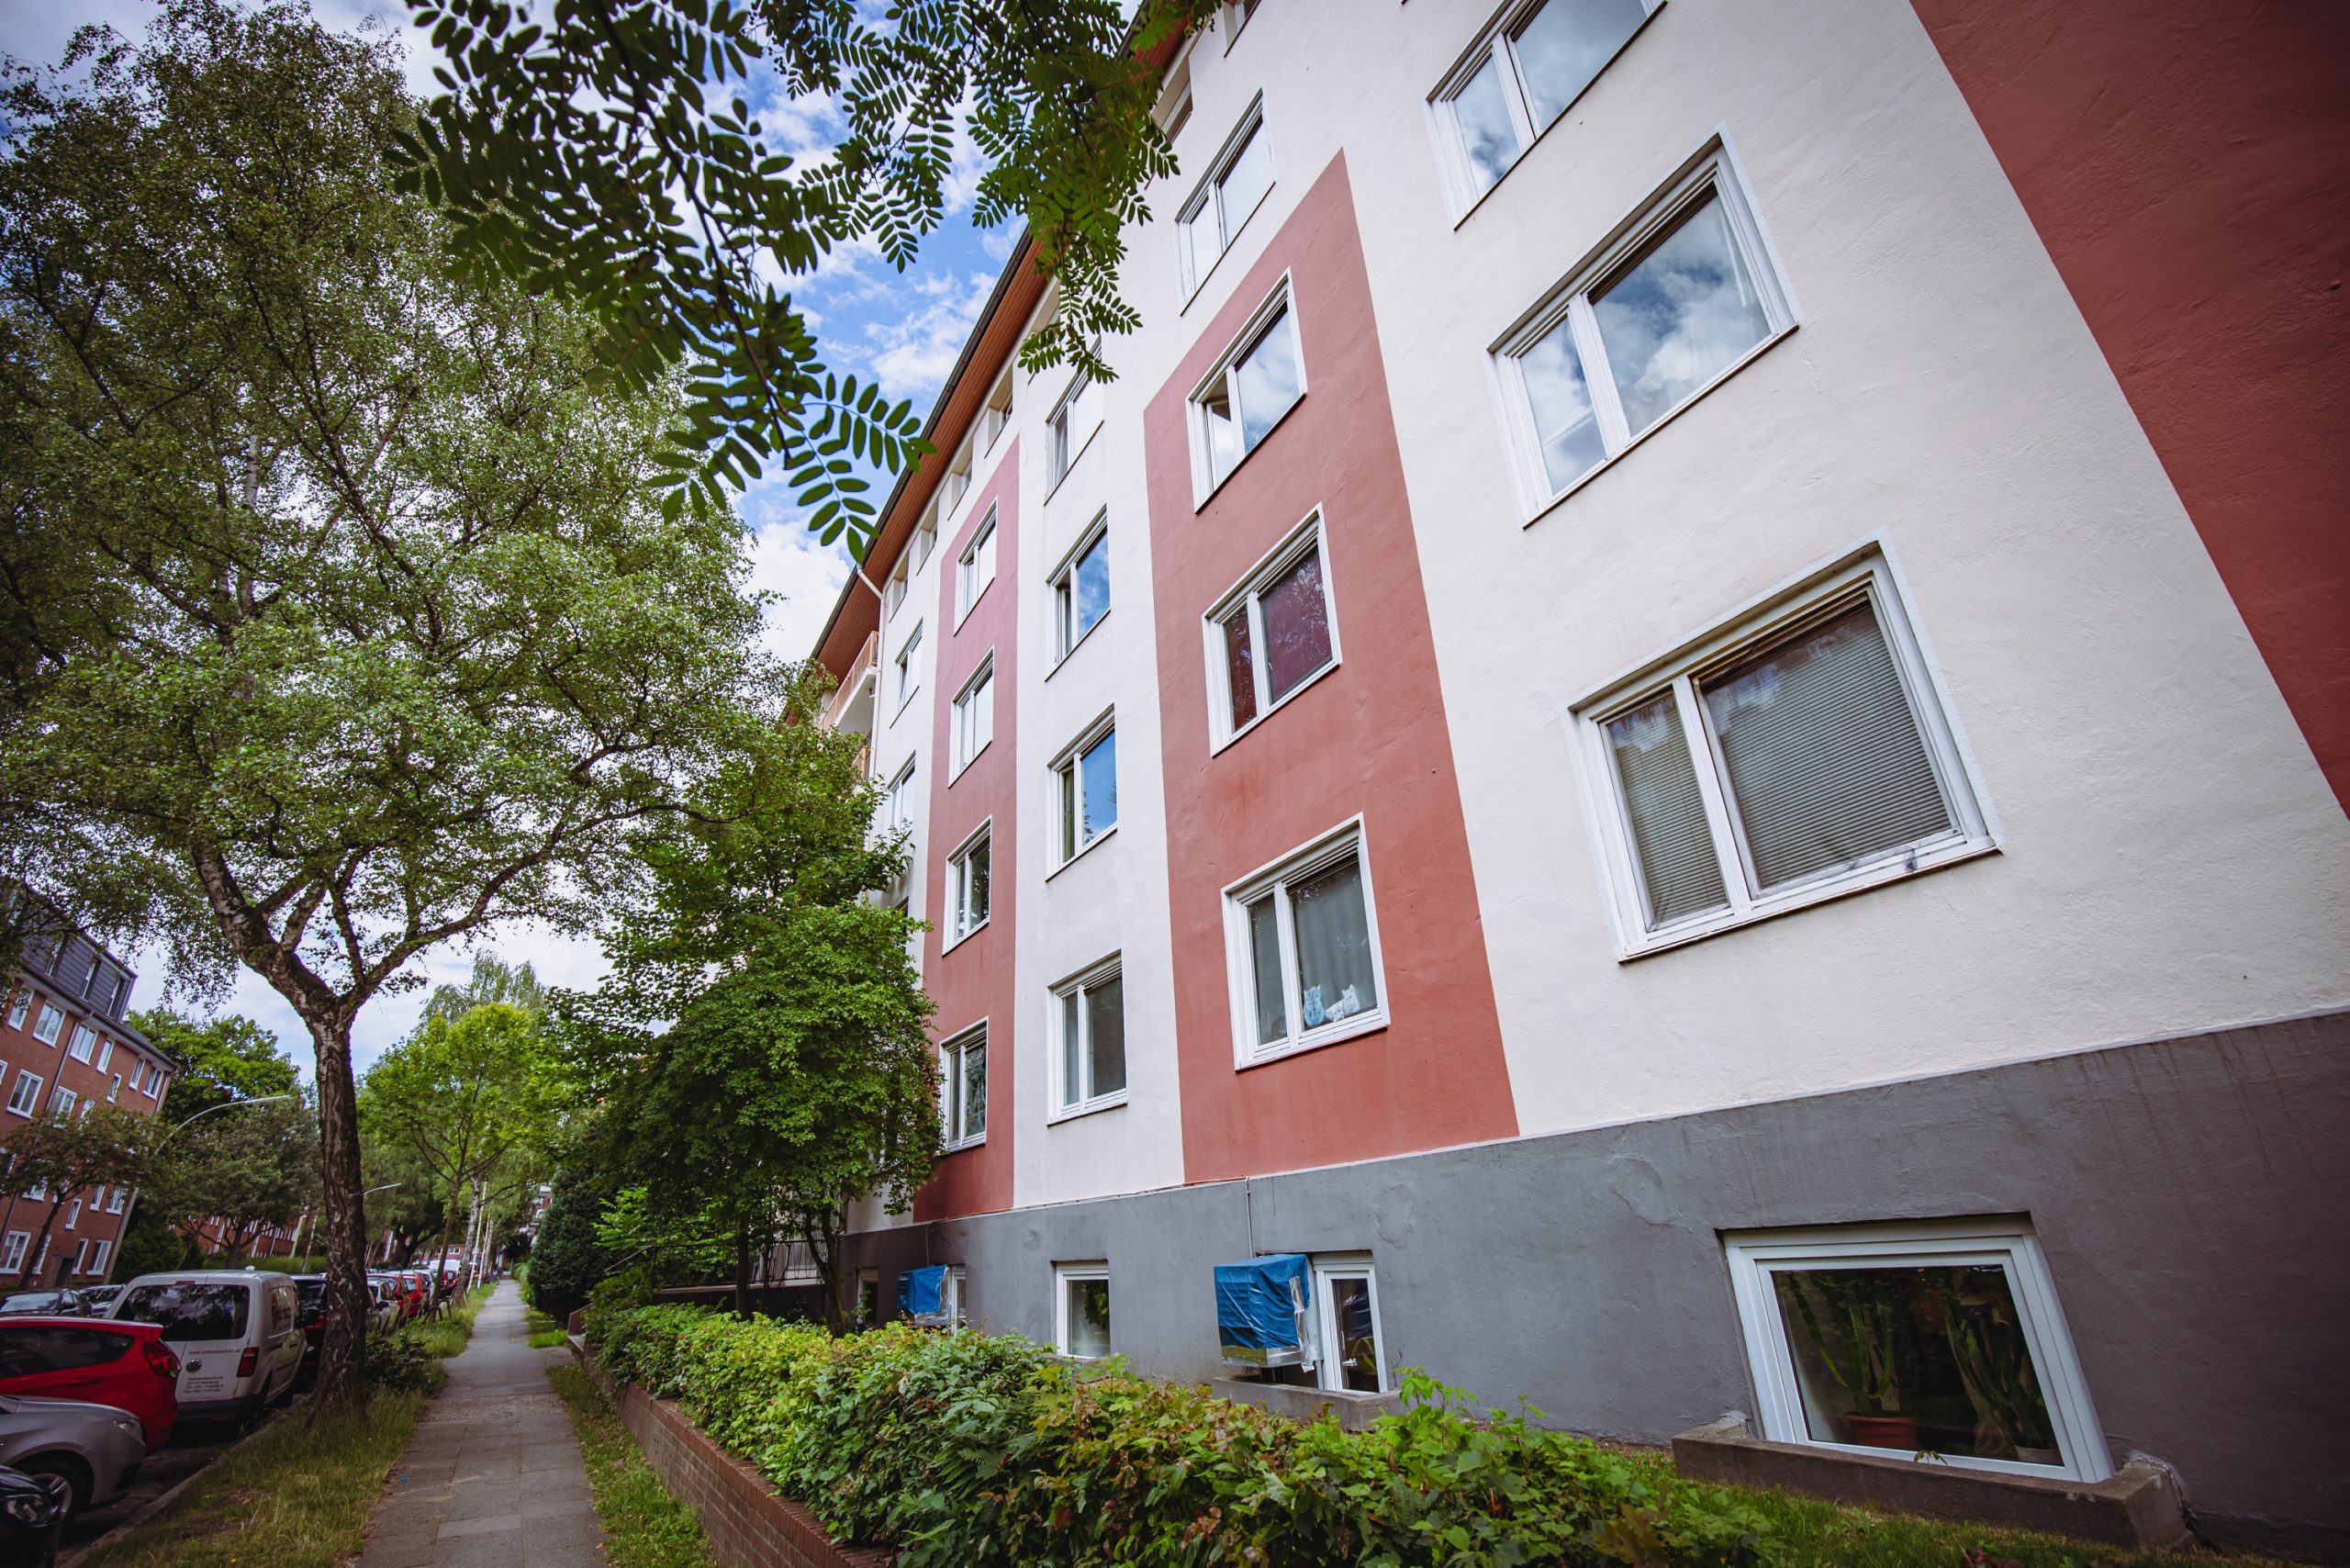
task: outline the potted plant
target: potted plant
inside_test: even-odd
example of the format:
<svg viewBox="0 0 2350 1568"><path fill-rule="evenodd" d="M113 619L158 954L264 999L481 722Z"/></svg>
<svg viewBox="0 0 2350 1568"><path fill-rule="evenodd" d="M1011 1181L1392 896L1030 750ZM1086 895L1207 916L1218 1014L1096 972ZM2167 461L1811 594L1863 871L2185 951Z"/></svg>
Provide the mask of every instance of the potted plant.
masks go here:
<svg viewBox="0 0 2350 1568"><path fill-rule="evenodd" d="M1957 1269L1937 1283L1933 1301L1964 1390L1976 1416L1975 1456L2055 1465L2063 1462L2011 1297L1998 1271Z"/></svg>
<svg viewBox="0 0 2350 1568"><path fill-rule="evenodd" d="M1780 1290L1790 1299L1821 1365L1852 1398L1852 1409L1842 1417L1852 1442L1861 1446L1915 1450L1918 1432L1917 1416L1901 1411L1901 1395L1912 1359L1902 1331L1909 1297L1907 1277L1890 1270L1829 1271L1781 1276Z"/></svg>

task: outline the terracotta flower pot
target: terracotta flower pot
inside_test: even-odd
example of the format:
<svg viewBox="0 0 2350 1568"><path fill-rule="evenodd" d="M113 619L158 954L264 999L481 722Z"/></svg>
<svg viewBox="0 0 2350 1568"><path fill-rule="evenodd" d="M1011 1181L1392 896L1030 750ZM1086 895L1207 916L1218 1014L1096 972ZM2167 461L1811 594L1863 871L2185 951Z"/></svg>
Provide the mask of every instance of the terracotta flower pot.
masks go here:
<svg viewBox="0 0 2350 1568"><path fill-rule="evenodd" d="M1917 1447L1918 1422L1914 1416L1847 1414L1844 1418L1852 1442L1858 1445L1914 1451Z"/></svg>

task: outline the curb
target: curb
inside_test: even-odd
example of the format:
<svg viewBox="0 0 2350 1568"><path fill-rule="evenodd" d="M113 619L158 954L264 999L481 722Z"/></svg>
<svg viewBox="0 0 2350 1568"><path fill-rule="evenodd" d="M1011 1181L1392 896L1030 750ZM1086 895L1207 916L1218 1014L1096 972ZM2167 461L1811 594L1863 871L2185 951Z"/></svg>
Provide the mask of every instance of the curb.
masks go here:
<svg viewBox="0 0 2350 1568"><path fill-rule="evenodd" d="M295 1399L232 1443L214 1454L209 1461L91 1542L58 1558L54 1568L78 1568L86 1559L156 1517L175 1502L185 1491L223 1460L263 1435L308 1402L308 1394Z"/></svg>

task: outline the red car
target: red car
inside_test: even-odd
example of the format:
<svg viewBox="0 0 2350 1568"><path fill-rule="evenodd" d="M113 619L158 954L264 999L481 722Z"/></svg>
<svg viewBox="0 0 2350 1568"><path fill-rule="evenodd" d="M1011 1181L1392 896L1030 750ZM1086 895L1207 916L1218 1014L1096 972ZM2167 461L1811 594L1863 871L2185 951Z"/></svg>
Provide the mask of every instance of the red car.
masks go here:
<svg viewBox="0 0 2350 1568"><path fill-rule="evenodd" d="M180 1357L162 1340L163 1327L150 1323L73 1317L16 1316L0 1319L0 1394L95 1403L127 1411L142 1422L148 1452L153 1452L169 1439L178 1414L177 1387Z"/></svg>

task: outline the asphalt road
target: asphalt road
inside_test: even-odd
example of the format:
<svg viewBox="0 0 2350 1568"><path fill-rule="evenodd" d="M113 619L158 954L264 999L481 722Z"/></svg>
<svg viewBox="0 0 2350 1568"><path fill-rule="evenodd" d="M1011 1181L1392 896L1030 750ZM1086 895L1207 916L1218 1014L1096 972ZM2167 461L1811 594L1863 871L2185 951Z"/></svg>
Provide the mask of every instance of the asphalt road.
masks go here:
<svg viewBox="0 0 2350 1568"><path fill-rule="evenodd" d="M147 1456L135 1484L120 1498L103 1507L87 1509L67 1528L62 1547L68 1551L88 1544L131 1517L144 1505L205 1467L236 1440L238 1433L232 1423L191 1421L179 1424L166 1446Z"/></svg>

